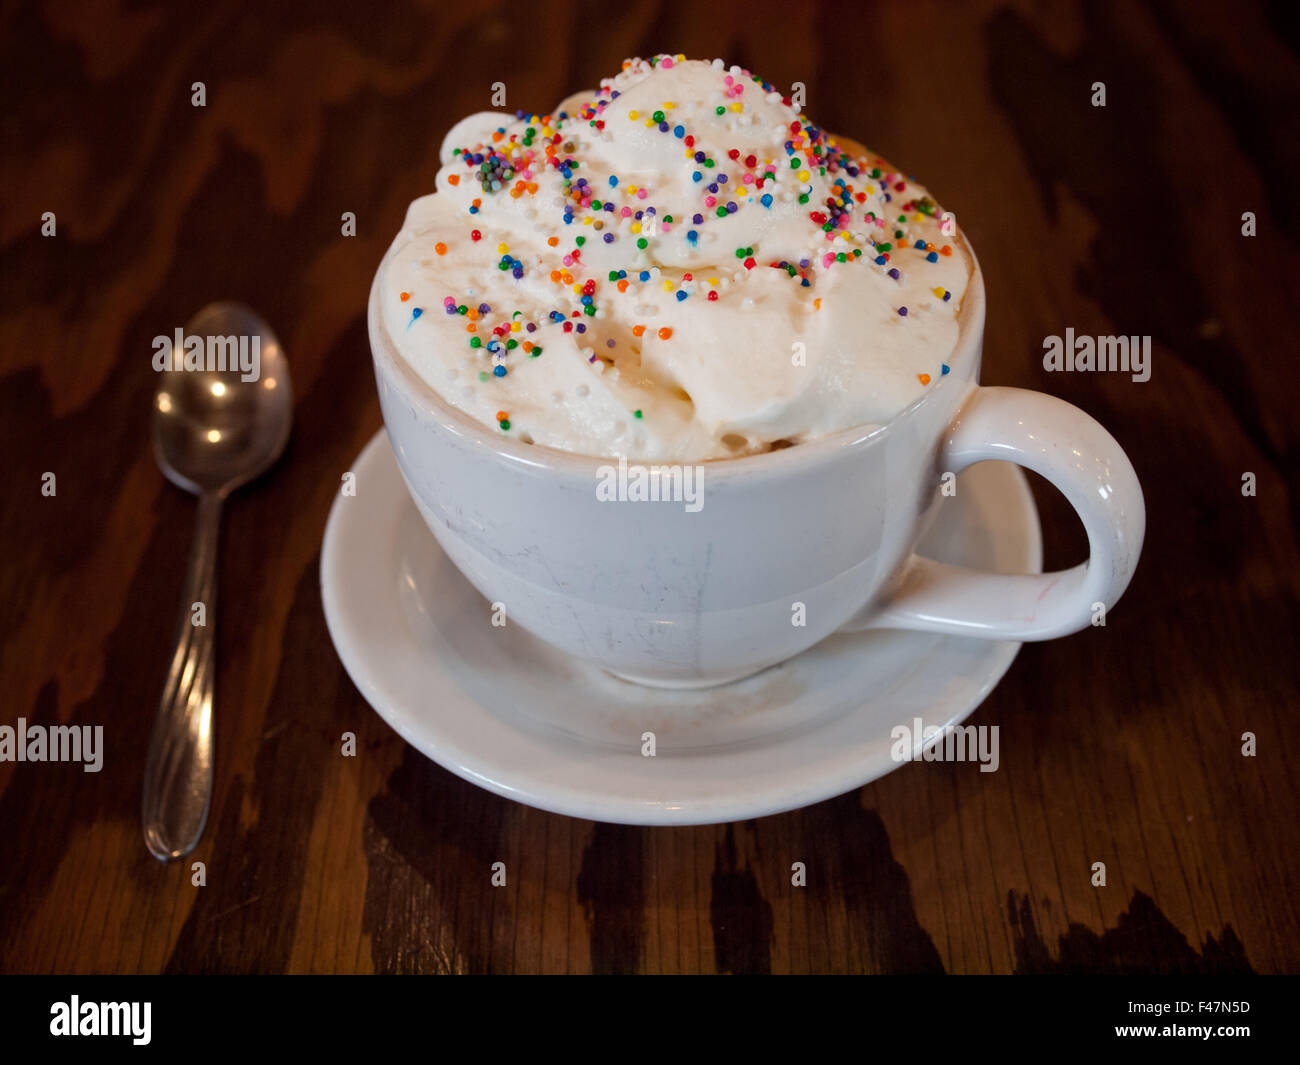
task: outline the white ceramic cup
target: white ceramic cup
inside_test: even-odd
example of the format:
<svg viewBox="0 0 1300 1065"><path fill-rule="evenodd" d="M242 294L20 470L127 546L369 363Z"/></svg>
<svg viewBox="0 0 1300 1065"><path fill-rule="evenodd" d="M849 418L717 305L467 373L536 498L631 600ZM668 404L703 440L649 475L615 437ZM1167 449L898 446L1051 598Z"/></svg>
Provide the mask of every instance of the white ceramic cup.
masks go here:
<svg viewBox="0 0 1300 1065"><path fill-rule="evenodd" d="M962 305L960 338L945 374L885 426L848 430L767 454L705 463L698 510L670 501L601 501L596 488L613 460L576 455L517 441L475 421L440 398L398 354L381 324L377 276L369 298L369 329L383 416L402 474L420 512L448 556L489 602L504 606L506 624L517 624L562 650L633 682L657 687L705 687L735 680L794 656L835 632L890 626L999 640L1045 640L1078 631L1092 623L1098 602L1111 609L1131 580L1144 536L1145 506L1135 471L1116 441L1091 417L1061 400L1034 391L977 385L985 315L984 282L972 252L973 276ZM1003 575L964 569L921 558L912 552L941 498L941 477L985 460L1010 460L1044 475L1072 502L1088 534L1090 558L1072 569L1041 575Z"/></svg>

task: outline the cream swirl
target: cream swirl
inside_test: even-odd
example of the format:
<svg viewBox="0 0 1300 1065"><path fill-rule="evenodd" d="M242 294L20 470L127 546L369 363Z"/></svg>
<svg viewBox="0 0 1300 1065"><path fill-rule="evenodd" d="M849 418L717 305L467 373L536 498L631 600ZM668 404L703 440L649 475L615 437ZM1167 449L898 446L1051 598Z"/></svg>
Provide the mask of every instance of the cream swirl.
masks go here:
<svg viewBox="0 0 1300 1065"><path fill-rule="evenodd" d="M885 423L940 378L958 339L957 315L973 266L964 245L924 189L883 162L814 126L773 87L738 67L663 56L630 60L596 92L565 100L552 115L483 113L457 123L444 141L436 194L416 199L381 269L382 322L401 355L442 397L480 421L527 442L603 457L689 462L747 454L854 426Z"/></svg>

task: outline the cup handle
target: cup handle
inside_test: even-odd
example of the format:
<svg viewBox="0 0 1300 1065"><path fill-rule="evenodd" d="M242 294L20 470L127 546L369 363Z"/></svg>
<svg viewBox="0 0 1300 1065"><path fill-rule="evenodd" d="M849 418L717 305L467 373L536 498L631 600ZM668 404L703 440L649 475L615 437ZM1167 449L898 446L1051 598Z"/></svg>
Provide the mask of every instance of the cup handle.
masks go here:
<svg viewBox="0 0 1300 1065"><path fill-rule="evenodd" d="M1084 629L1092 622L1097 602L1109 610L1124 592L1135 570L1146 528L1143 495L1132 464L1112 436L1096 421L1076 407L1046 394L1008 387L976 387L952 424L940 450L939 469L956 473L982 460L1013 461L1046 477L1066 496L1083 522L1089 540L1090 558L1072 569L1039 575L1004 575L969 569L911 555L893 591L882 601L873 602L839 631L897 628L1000 640L1030 641L1051 639Z"/></svg>

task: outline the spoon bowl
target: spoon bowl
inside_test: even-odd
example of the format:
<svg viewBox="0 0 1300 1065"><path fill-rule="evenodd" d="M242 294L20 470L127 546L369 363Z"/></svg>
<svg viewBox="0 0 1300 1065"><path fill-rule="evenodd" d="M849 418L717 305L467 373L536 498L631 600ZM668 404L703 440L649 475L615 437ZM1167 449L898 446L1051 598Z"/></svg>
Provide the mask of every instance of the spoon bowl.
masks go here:
<svg viewBox="0 0 1300 1065"><path fill-rule="evenodd" d="M263 473L281 454L288 439L292 416L292 396L287 361L275 332L257 313L240 303L224 302L206 305L183 328L186 339L196 337L205 343L199 352L179 351L172 354L174 369L160 375L153 412L153 441L156 458L170 481L195 494L211 490L225 495ZM182 369L187 361L202 368Z"/></svg>

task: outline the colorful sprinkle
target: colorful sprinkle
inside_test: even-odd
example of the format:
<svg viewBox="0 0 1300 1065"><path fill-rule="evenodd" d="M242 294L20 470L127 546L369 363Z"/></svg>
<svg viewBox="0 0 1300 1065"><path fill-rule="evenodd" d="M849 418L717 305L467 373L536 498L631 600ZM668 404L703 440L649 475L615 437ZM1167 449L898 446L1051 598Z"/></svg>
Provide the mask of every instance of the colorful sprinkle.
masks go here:
<svg viewBox="0 0 1300 1065"><path fill-rule="evenodd" d="M655 285L679 303L702 293L709 303L744 276L734 271L771 267L803 289L814 288L825 271L852 269L855 262L901 285L912 283L909 250L919 251L929 264L954 253L951 246L927 242L922 235L935 235L940 207L889 167L849 155L826 132L799 119L782 123L769 157L744 145L753 136L724 119L745 112L746 87L752 102L794 107L787 95L749 72L715 67L719 96L711 106L720 123L669 100L646 100L647 109L627 112L638 137L657 133L680 143L670 146L691 179L677 192L686 202L663 202L659 176L647 175L648 184L630 184L628 175L591 173L580 146L594 137L613 137L605 127L605 108L620 96L611 81L573 112L544 115L520 111L474 146L454 148L446 183L457 187L462 174L473 176L466 190L483 196L538 197L525 209L528 217L553 231L544 241L553 254L512 256L505 241L497 245L497 271L518 280L534 269L553 282L554 303L535 312L481 303L444 298L445 313L463 317L469 348L493 362L479 379L506 376L508 352L518 350L535 359L543 348L524 338L550 326L618 347L595 323L641 301L638 283ZM722 231L707 232L716 222L758 207L807 221L802 246L808 250L796 261L758 261L755 247L739 244L747 230L726 231L733 239L715 243ZM667 236L676 225L686 238L672 247L693 256L703 247L722 252L731 246L737 266L722 280L663 270L632 251L647 252L660 231ZM636 324L631 335L641 339L650 327L661 340L671 339L674 329ZM627 62L668 69L682 58L660 56ZM583 251L606 254L595 269L582 261ZM950 302L952 293L942 286L930 288L936 300ZM475 196L467 210L478 215L483 199ZM434 244L439 257L450 253L447 242ZM498 411L497 422L508 429L508 411ZM478 244L485 232L472 228L469 239ZM414 301L412 292L400 292L402 304ZM898 306L897 316L909 317L909 306ZM929 374L916 375L923 386L932 382ZM809 309L822 310L820 294ZM415 307L411 324L424 313ZM582 137L569 131L580 123Z"/></svg>

